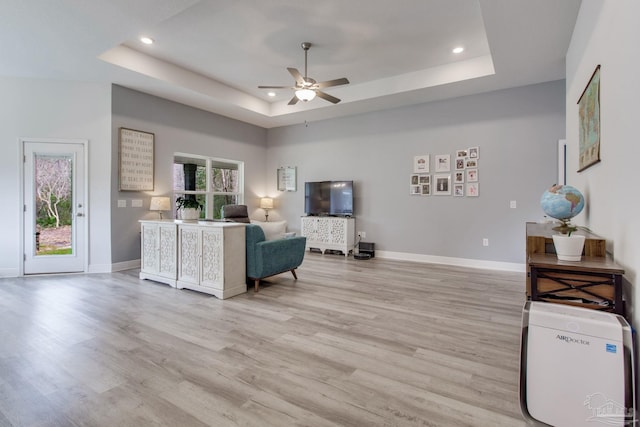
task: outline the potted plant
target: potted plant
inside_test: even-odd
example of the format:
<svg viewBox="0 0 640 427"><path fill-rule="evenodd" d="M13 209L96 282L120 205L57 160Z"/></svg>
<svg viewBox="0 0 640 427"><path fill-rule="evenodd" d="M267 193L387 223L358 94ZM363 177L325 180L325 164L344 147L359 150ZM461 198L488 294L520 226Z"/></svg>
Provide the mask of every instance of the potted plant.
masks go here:
<svg viewBox="0 0 640 427"><path fill-rule="evenodd" d="M202 209L202 205L195 198L181 197L176 198L176 207L181 219L186 220L195 220L199 219L200 213L200 209Z"/></svg>
<svg viewBox="0 0 640 427"><path fill-rule="evenodd" d="M585 235L572 234L578 229L575 227L571 227L570 225L569 230L566 234L555 234L552 236L558 259L566 261L580 261L582 255L585 239Z"/></svg>

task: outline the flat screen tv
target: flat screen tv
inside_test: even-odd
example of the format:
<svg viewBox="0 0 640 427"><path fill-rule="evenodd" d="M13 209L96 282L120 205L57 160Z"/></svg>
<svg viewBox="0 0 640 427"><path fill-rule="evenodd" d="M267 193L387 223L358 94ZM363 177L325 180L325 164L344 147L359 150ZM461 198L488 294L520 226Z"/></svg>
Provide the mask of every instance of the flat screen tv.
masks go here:
<svg viewBox="0 0 640 427"><path fill-rule="evenodd" d="M323 181L319 182L305 182L305 214L310 215L353 216L353 181Z"/></svg>

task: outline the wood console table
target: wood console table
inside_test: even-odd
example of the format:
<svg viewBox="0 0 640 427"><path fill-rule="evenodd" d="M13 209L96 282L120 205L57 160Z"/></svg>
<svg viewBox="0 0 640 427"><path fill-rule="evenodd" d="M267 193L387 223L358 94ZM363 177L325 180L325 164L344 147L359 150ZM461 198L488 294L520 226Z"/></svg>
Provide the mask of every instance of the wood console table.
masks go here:
<svg viewBox="0 0 640 427"><path fill-rule="evenodd" d="M530 257L534 254L555 254L555 248L553 242L552 235L558 233L552 229L558 224L544 223L526 222L526 269L527 273L526 284L526 291L527 297L531 296L530 268L529 261ZM575 233L585 236L585 241L583 254L583 258L587 257L606 258L606 240L585 230L579 228Z"/></svg>
<svg viewBox="0 0 640 427"><path fill-rule="evenodd" d="M554 254L534 253L529 257L528 264L530 269L531 299L535 301L542 301L567 304L593 309L613 312L624 316L624 308L622 294L622 276L625 271L608 257L583 256L582 260L578 262L559 261Z"/></svg>

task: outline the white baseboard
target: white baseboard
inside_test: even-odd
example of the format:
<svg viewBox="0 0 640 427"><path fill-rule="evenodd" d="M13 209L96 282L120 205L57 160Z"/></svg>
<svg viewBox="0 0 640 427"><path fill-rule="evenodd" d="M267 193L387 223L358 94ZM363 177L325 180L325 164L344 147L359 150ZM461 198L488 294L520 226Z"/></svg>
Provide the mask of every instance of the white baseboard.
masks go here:
<svg viewBox="0 0 640 427"><path fill-rule="evenodd" d="M10 268L6 268L4 269L0 269L0 278L5 278L18 277L19 275L19 271L18 269Z"/></svg>
<svg viewBox="0 0 640 427"><path fill-rule="evenodd" d="M133 260L111 264L93 264L89 266L88 273L108 273L120 271L130 269L136 268L140 268L141 260L137 259L138 260Z"/></svg>
<svg viewBox="0 0 640 427"><path fill-rule="evenodd" d="M525 264L501 262L481 260L460 258L438 256L418 254L375 250L375 256L380 258L427 263L441 264L464 267L486 269L506 271L517 272L525 272L526 268Z"/></svg>
<svg viewBox="0 0 640 427"><path fill-rule="evenodd" d="M132 260L118 263L112 264L111 268L111 272L121 271L130 269L139 268L141 267L141 261L142 260L138 259L136 260Z"/></svg>

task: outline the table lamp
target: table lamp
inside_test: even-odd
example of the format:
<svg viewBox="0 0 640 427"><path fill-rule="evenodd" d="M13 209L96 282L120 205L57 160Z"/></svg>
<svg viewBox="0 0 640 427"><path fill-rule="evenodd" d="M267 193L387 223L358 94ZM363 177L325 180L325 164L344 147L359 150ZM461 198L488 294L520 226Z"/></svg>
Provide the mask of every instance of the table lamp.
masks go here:
<svg viewBox="0 0 640 427"><path fill-rule="evenodd" d="M158 211L161 219L162 219L162 211L166 211L171 210L170 201L170 197L161 197L155 196L151 198L149 210L154 211Z"/></svg>
<svg viewBox="0 0 640 427"><path fill-rule="evenodd" d="M260 208L265 210L265 221L268 221L268 211L273 208L274 204L273 203L273 199L271 198L265 197L260 199Z"/></svg>

